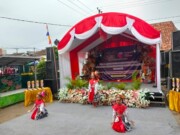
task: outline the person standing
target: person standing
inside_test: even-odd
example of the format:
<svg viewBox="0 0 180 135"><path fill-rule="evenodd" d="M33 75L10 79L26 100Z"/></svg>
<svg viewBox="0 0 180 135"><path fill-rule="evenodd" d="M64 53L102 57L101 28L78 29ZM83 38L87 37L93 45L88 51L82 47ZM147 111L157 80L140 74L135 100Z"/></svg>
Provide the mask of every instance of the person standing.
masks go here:
<svg viewBox="0 0 180 135"><path fill-rule="evenodd" d="M100 76L98 71L96 69L94 72L95 78L99 81L100 80Z"/></svg>
<svg viewBox="0 0 180 135"><path fill-rule="evenodd" d="M93 71L91 74L91 80L90 78L89 83L88 92L89 90L88 95L88 102L93 104L94 106L94 98L97 92L98 88L98 81L95 77L95 75Z"/></svg>

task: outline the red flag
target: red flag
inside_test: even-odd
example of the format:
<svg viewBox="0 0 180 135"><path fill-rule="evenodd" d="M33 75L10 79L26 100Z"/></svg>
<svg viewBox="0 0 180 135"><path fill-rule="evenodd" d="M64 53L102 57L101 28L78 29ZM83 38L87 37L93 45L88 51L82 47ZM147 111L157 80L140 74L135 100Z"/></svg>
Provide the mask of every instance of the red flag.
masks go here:
<svg viewBox="0 0 180 135"><path fill-rule="evenodd" d="M47 33L46 36L48 36L48 40L49 44L52 44L51 39L48 28L48 25L46 24Z"/></svg>

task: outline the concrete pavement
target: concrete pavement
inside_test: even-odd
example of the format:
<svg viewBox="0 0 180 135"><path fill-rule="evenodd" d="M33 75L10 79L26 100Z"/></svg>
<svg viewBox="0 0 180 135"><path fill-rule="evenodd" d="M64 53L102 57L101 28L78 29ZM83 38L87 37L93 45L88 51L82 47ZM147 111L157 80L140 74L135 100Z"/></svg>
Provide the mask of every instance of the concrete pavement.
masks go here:
<svg viewBox="0 0 180 135"><path fill-rule="evenodd" d="M51 104L48 104L47 108L49 113L49 117L36 121L30 120L30 113L21 116L9 121L0 124L0 135L58 135L115 135L121 133L117 133L111 129L111 124L112 111L111 106L100 106L95 108L90 105L73 104L69 103L63 103L55 102ZM128 108L129 115L132 120L135 121L135 128L130 132L122 133L120 134L135 135L180 135L180 128L172 114L167 107L150 107L145 109L132 108Z"/></svg>

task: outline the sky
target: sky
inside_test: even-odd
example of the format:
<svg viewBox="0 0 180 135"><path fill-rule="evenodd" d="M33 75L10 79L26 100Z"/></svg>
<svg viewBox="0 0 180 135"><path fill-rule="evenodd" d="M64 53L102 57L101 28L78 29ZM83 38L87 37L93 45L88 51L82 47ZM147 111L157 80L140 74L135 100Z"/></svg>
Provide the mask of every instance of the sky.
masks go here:
<svg viewBox="0 0 180 135"><path fill-rule="evenodd" d="M53 45L56 39L60 40L67 31L73 26L80 21L90 16L94 15L98 13L98 9L104 13L107 12L117 12L129 14L139 18L145 21L150 24L160 22L169 21L173 21L178 30L180 27L180 0L0 0L0 48L6 49L7 53L11 53L31 51L38 51L46 48L52 46L48 44L46 24L47 22L49 31Z"/></svg>

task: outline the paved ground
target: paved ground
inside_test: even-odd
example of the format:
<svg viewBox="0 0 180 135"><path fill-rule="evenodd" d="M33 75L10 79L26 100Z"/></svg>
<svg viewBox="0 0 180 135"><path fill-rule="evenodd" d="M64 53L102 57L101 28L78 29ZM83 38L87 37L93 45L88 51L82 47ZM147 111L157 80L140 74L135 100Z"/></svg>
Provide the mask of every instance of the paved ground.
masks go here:
<svg viewBox="0 0 180 135"><path fill-rule="evenodd" d="M19 103L18 103L1 109L0 107L0 124L4 123L5 122L13 119L17 117L19 117L27 113L27 110L31 108L33 106L24 107L24 103L23 102Z"/></svg>
<svg viewBox="0 0 180 135"><path fill-rule="evenodd" d="M54 135L58 134L67 135L76 135L74 134L81 135L113 135L120 134L113 131L110 126L111 120L112 110L110 106L101 106L97 108L94 108L90 105L73 104L65 103L53 102L55 103L47 104L47 108L49 112L49 116L41 120L34 121L30 119L30 113L26 113L31 106L25 108L22 103L0 110L0 118L1 122L0 127L0 135L5 135L3 134L10 135ZM160 107L150 107L146 109L129 108L129 112L130 118L134 120L136 125L133 131L127 133L125 134L132 135L180 135L180 127L176 121L178 117L173 117L175 116L168 108ZM9 115L11 118L15 112L16 116L15 118L8 120L7 119L2 122L2 118L8 116L10 110L11 110L11 115ZM19 110L19 113L18 115L16 112ZM19 106L19 108L14 106Z"/></svg>

